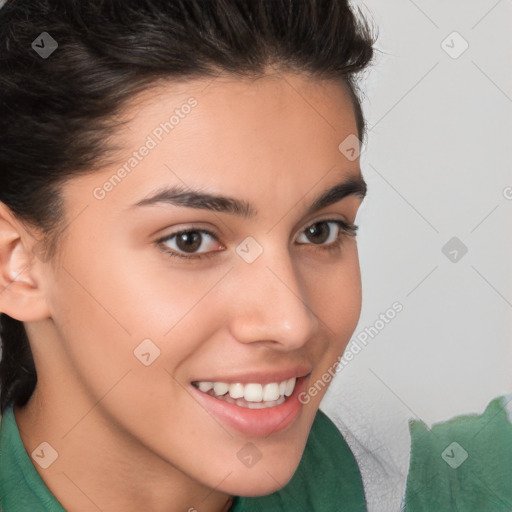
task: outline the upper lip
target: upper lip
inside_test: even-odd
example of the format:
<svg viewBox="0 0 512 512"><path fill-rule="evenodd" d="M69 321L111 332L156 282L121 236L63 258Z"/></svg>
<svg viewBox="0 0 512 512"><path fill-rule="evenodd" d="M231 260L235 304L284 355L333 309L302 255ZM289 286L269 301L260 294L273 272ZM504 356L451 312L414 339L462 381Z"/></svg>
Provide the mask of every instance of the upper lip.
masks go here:
<svg viewBox="0 0 512 512"><path fill-rule="evenodd" d="M304 365L296 366L296 367L262 371L263 370L249 370L235 374L210 376L206 378L195 379L191 382L214 382L237 383L245 384L252 383L259 383L263 384L272 383L277 383L294 378L298 378L306 376L311 372L311 367Z"/></svg>

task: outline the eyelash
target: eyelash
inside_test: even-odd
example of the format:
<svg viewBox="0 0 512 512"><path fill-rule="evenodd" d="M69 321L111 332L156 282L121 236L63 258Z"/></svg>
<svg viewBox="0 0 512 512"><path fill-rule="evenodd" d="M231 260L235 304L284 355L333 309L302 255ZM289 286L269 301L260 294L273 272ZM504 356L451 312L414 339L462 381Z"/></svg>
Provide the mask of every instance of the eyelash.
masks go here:
<svg viewBox="0 0 512 512"><path fill-rule="evenodd" d="M316 245L325 249L315 249L326 251L332 254L338 254L340 250L345 238L350 237L355 237L358 229L357 225L337 219L327 219L311 223L303 232L311 227L320 224L325 224L334 223L340 228L335 241L328 244L298 244L301 245ZM167 247L164 243L182 234L194 232L208 235L217 241L217 236L209 230L201 229L195 229L189 228L171 234L159 239L155 242L162 250L170 256L182 260L197 260L214 256L217 251L211 251L203 253L192 253L185 255Z"/></svg>

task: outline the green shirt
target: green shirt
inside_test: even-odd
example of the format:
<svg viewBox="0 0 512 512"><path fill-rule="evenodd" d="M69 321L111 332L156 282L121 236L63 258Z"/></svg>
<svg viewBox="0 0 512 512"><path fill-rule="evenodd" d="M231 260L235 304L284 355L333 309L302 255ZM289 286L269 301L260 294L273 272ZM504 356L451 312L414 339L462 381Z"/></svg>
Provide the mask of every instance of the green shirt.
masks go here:
<svg viewBox="0 0 512 512"><path fill-rule="evenodd" d="M411 420L409 424L411 436L411 456L403 512L512 512L512 417L512 395L497 397L490 402L482 414L471 414L458 416L447 421L434 425L430 430L423 421Z"/></svg>
<svg viewBox="0 0 512 512"><path fill-rule="evenodd" d="M230 512L361 512L366 511L364 492L360 472L352 452L336 426L320 409L316 415L299 465L294 475L287 485L279 491L263 497L235 497ZM0 427L0 509L4 512L66 512L45 484L36 470L21 440L12 407L5 411Z"/></svg>

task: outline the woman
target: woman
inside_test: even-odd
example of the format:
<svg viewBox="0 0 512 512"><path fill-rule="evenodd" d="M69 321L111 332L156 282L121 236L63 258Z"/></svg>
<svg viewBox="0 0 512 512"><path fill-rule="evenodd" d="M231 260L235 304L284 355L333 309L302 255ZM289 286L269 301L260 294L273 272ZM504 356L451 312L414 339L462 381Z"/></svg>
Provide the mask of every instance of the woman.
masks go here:
<svg viewBox="0 0 512 512"><path fill-rule="evenodd" d="M1 38L0 107L0 234L2 358L1 363L0 502L5 511L81 511L366 510L360 474L348 445L319 405L360 316L361 288L354 220L366 190L357 159L365 128L354 77L371 62L373 40L366 25L341 0L40 1L8 0L0 11Z"/></svg>

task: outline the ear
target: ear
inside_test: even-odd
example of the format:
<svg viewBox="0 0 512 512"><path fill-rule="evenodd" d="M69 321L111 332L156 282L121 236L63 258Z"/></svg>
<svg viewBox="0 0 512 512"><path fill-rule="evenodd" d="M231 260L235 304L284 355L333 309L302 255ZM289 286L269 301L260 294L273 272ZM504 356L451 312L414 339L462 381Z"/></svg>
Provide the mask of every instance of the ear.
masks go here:
<svg viewBox="0 0 512 512"><path fill-rule="evenodd" d="M0 202L0 311L17 320L26 322L42 320L49 317L50 313L42 285L42 262L35 257L32 248L36 242L34 238L15 217L11 211L4 203Z"/></svg>

